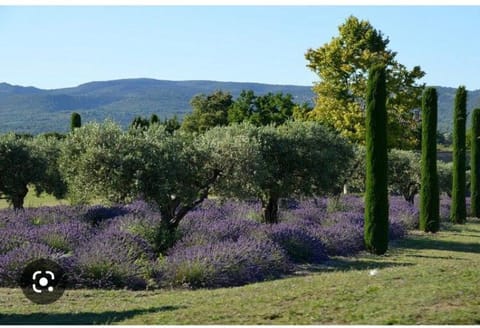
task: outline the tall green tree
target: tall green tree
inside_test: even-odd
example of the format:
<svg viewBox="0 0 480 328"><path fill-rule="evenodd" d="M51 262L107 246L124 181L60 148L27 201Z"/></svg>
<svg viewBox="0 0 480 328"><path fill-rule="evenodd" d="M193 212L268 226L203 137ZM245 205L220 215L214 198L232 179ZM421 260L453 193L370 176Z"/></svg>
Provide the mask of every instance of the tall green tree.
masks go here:
<svg viewBox="0 0 480 328"><path fill-rule="evenodd" d="M474 217L480 217L480 108L475 108L472 113L471 144L471 171L470 175L471 181L471 215Z"/></svg>
<svg viewBox="0 0 480 328"><path fill-rule="evenodd" d="M125 132L117 125L111 122L88 124L68 136L65 141L60 159L60 167L68 183L70 195L78 202L85 203L97 197L117 203L127 202L139 197L157 205L161 213L167 230L173 231L186 214L207 197L214 184L220 179L231 174L232 170L249 175L254 172L247 167L256 162L251 154L256 148L252 140L245 138L232 129L223 129L196 136L182 131L168 132L163 125L155 124L146 130L138 129ZM242 164L243 168L235 168Z"/></svg>
<svg viewBox="0 0 480 328"><path fill-rule="evenodd" d="M75 112L74 111L71 115L71 131L72 131L77 128L80 128L81 126L81 117L79 113Z"/></svg>
<svg viewBox="0 0 480 328"><path fill-rule="evenodd" d="M420 229L426 232L431 232L436 233L439 229L440 224L439 215L439 191L437 171L437 157L436 152L437 142L437 131L436 127L437 123L437 93L435 88L427 88L424 93L422 100L422 158L421 162L422 166L421 175L421 190L420 225Z"/></svg>
<svg viewBox="0 0 480 328"><path fill-rule="evenodd" d="M160 122L158 115L154 114L152 114L150 118L150 122L151 126L153 124L155 124Z"/></svg>
<svg viewBox="0 0 480 328"><path fill-rule="evenodd" d="M320 82L316 83L313 89L317 96L314 110L309 115L311 119L317 120L334 128L352 141L364 144L365 140L365 113L368 73L369 69L372 65L382 63L386 68L386 83L389 91L386 101L388 113L388 145L392 148L411 148L415 146L417 125L414 115L413 110L420 107L423 85L417 82L425 74L418 65L410 71L396 60L396 53L388 48L389 39L385 37L367 21L350 16L345 23L339 26L339 35L333 38L318 49L309 49L306 54L307 66L319 76Z"/></svg>
<svg viewBox="0 0 480 328"><path fill-rule="evenodd" d="M209 95L201 94L194 96L190 102L192 108L192 112L184 117L181 129L190 132L203 132L216 126L223 126L228 125L228 112L233 103L232 95L228 92L218 90Z"/></svg>
<svg viewBox="0 0 480 328"><path fill-rule="evenodd" d="M389 211L388 198L388 186L387 125L386 96L387 98L385 68L383 65L375 65L370 70L369 75L367 96L366 131L366 178L365 211L364 237L366 249L372 253L379 255L384 254L388 248L388 215Z"/></svg>
<svg viewBox="0 0 480 328"><path fill-rule="evenodd" d="M452 195L452 200L450 218L453 223L462 224L466 222L466 203L465 199L466 195L466 143L466 112L467 92L464 86L460 86L457 90L455 101L453 124L453 172Z"/></svg>
<svg viewBox="0 0 480 328"><path fill-rule="evenodd" d="M292 94L284 94L280 92L275 94L271 93L258 96L251 90L243 90L238 98L234 102L228 113L228 117L229 123L238 123L246 121L258 126L271 124L278 125L285 123L288 120L292 118L294 110L299 106L294 103Z"/></svg>
<svg viewBox="0 0 480 328"><path fill-rule="evenodd" d="M57 162L61 142L54 138L41 136L34 138L20 138L12 133L0 136L0 196L12 204L14 209L22 209L24 205L24 201L25 197L29 191L29 186L34 186L38 197L44 191L53 195L58 198L64 197L66 190L66 186L59 172Z"/></svg>
<svg viewBox="0 0 480 328"><path fill-rule="evenodd" d="M165 130L171 134L175 133L173 132L181 128L181 124L176 114L173 117L169 118L165 118L163 122L160 123L165 126Z"/></svg>
<svg viewBox="0 0 480 328"><path fill-rule="evenodd" d="M344 139L316 122L289 122L277 127L272 125L256 127L250 123L239 126L244 132L240 134L248 139L252 145L257 145L256 156L251 158L253 167L249 175L242 171L237 171L215 187L215 194L239 198L240 197L249 199L253 197L258 199L262 202L263 218L265 223L273 224L278 222L278 205L280 198L296 196L300 197L333 193L340 193L343 184L344 174L349 168L353 154L352 146ZM227 129L237 129L236 125L232 125ZM245 166L239 166L243 170Z"/></svg>
<svg viewBox="0 0 480 328"><path fill-rule="evenodd" d="M148 129L151 123L151 122L148 118L144 118L141 116L135 116L130 125L130 129L137 129L144 130Z"/></svg>

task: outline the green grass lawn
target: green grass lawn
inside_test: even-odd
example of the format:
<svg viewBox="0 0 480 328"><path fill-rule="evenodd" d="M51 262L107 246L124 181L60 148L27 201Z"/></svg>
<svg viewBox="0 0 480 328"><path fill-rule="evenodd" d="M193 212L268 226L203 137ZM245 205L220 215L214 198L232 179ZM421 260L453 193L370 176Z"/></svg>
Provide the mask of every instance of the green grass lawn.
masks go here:
<svg viewBox="0 0 480 328"><path fill-rule="evenodd" d="M68 205L70 201L64 199L60 200L56 199L54 196L44 193L37 197L32 186L24 200L24 207L32 207L47 206L64 205ZM11 207L9 203L4 199L0 199L0 209L7 208Z"/></svg>
<svg viewBox="0 0 480 328"><path fill-rule="evenodd" d="M409 237L392 245L388 256L378 257L362 254L356 258L334 258L326 266L302 268L292 277L240 287L209 290L164 290L136 292L123 290L68 290L59 301L50 305L36 305L25 299L20 289L0 289L0 324L37 324L41 323L86 324L311 324L480 324L480 220L473 220L464 226L455 226L434 235L415 232ZM371 269L378 269L377 275L370 275Z"/></svg>

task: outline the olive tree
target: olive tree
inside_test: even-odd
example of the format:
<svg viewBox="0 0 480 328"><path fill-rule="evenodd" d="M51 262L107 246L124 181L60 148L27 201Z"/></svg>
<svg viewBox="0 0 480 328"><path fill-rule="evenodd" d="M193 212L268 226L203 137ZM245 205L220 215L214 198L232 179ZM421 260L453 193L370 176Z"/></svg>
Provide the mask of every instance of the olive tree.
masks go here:
<svg viewBox="0 0 480 328"><path fill-rule="evenodd" d="M415 195L420 191L420 156L417 152L394 149L391 149L388 153L388 190L390 194L403 196L406 201L413 203ZM352 192L365 192L365 148L361 146L357 146L355 152L352 169L349 173L346 181L349 188Z"/></svg>
<svg viewBox="0 0 480 328"><path fill-rule="evenodd" d="M119 202L131 200L136 196L134 176L140 164L140 149L135 147L134 139L128 134L123 132L120 127L112 122L107 122L103 124L91 123L86 125L71 132L65 140L62 148L60 160L60 168L68 186L68 192L70 199L73 203L87 203L90 199L101 198L113 202Z"/></svg>
<svg viewBox="0 0 480 328"><path fill-rule="evenodd" d="M10 203L12 204L14 209L22 209L24 204L24 199L29 190L29 185L35 188L37 195L45 191L53 194L58 198L63 197L66 190L65 185L59 173L57 163L59 143L58 139L40 136L35 138L22 138L12 133L0 136L0 195Z"/></svg>
<svg viewBox="0 0 480 328"><path fill-rule="evenodd" d="M330 192L339 193L344 180L343 175L349 166L353 155L352 147L344 139L317 123L311 122L288 122L278 127L270 126L255 127L247 124L243 126L247 140L258 146L258 150L251 152L251 157L256 163L250 169L251 175L243 171L236 172L235 176L230 176L218 190L219 194L246 198L253 197L261 200L263 209L263 218L266 223L278 223L278 203L280 198L295 196L305 196L325 194Z"/></svg>
<svg viewBox="0 0 480 328"><path fill-rule="evenodd" d="M234 167L251 163L250 152L256 149L253 142L238 135L235 129L214 129L203 135L192 134L181 131L170 133L163 125L155 124L146 130L138 129L123 132L120 127L110 121L103 124L89 124L73 132L66 139L61 158L61 167L69 186L69 192L77 200L85 202L98 197L114 202L126 202L139 197L157 205L161 213L165 229L174 231L184 216L207 197L214 184L220 179L230 174ZM237 168L236 171L245 171L245 168Z"/></svg>

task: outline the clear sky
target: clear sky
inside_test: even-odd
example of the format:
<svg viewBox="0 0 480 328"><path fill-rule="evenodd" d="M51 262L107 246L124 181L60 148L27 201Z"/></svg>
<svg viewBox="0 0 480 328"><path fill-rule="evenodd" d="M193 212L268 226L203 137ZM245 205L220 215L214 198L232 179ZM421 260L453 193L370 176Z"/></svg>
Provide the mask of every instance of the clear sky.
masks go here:
<svg viewBox="0 0 480 328"><path fill-rule="evenodd" d="M91 81L142 77L173 80L211 80L303 85L310 85L319 79L306 66L304 55L307 49L319 47L338 34L337 28L351 14L368 21L390 38L390 48L398 53L397 59L409 68L419 64L427 74L423 80L426 84L456 87L462 83L469 89L480 89L480 6L442 7L427 6L405 7L346 6L336 7L327 6L225 7L212 6L192 7L153 6L149 7L10 7L2 6L0 10L0 80L13 84L46 88L68 87Z"/></svg>

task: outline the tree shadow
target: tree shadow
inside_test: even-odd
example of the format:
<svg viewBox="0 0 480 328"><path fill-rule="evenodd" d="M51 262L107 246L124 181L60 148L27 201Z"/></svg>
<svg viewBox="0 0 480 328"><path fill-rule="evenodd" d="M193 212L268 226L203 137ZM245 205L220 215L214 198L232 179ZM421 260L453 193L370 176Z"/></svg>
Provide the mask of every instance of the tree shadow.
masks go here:
<svg viewBox="0 0 480 328"><path fill-rule="evenodd" d="M469 237L480 238L480 234L468 233L452 233L450 234L454 236Z"/></svg>
<svg viewBox="0 0 480 328"><path fill-rule="evenodd" d="M313 273L319 273L334 272L343 271L341 272L350 271L360 271L372 269L381 269L391 267L406 266L410 266L415 265L414 263L402 262L390 262L381 260L380 257L378 261L372 260L368 260L356 258L333 258L321 264L308 264L298 265L295 274L298 275L307 275Z"/></svg>
<svg viewBox="0 0 480 328"><path fill-rule="evenodd" d="M466 243L450 241L439 240L431 239L415 238L410 240L407 244L401 246L402 248L409 249L416 249L420 250L429 249L435 250L450 251L470 253L480 253L480 243Z"/></svg>
<svg viewBox="0 0 480 328"><path fill-rule="evenodd" d="M450 256L430 256L414 254L406 254L406 256L411 257L424 258L433 259L437 259L454 260L465 261L469 261L469 259L456 257Z"/></svg>
<svg viewBox="0 0 480 328"><path fill-rule="evenodd" d="M67 313L51 313L43 312L24 314L0 314L0 325L74 325L105 324L109 324L122 321L135 316L150 313L169 311L173 311L180 308L184 308L184 306L162 306L143 309L138 309L123 311L110 311L94 313L95 312Z"/></svg>

